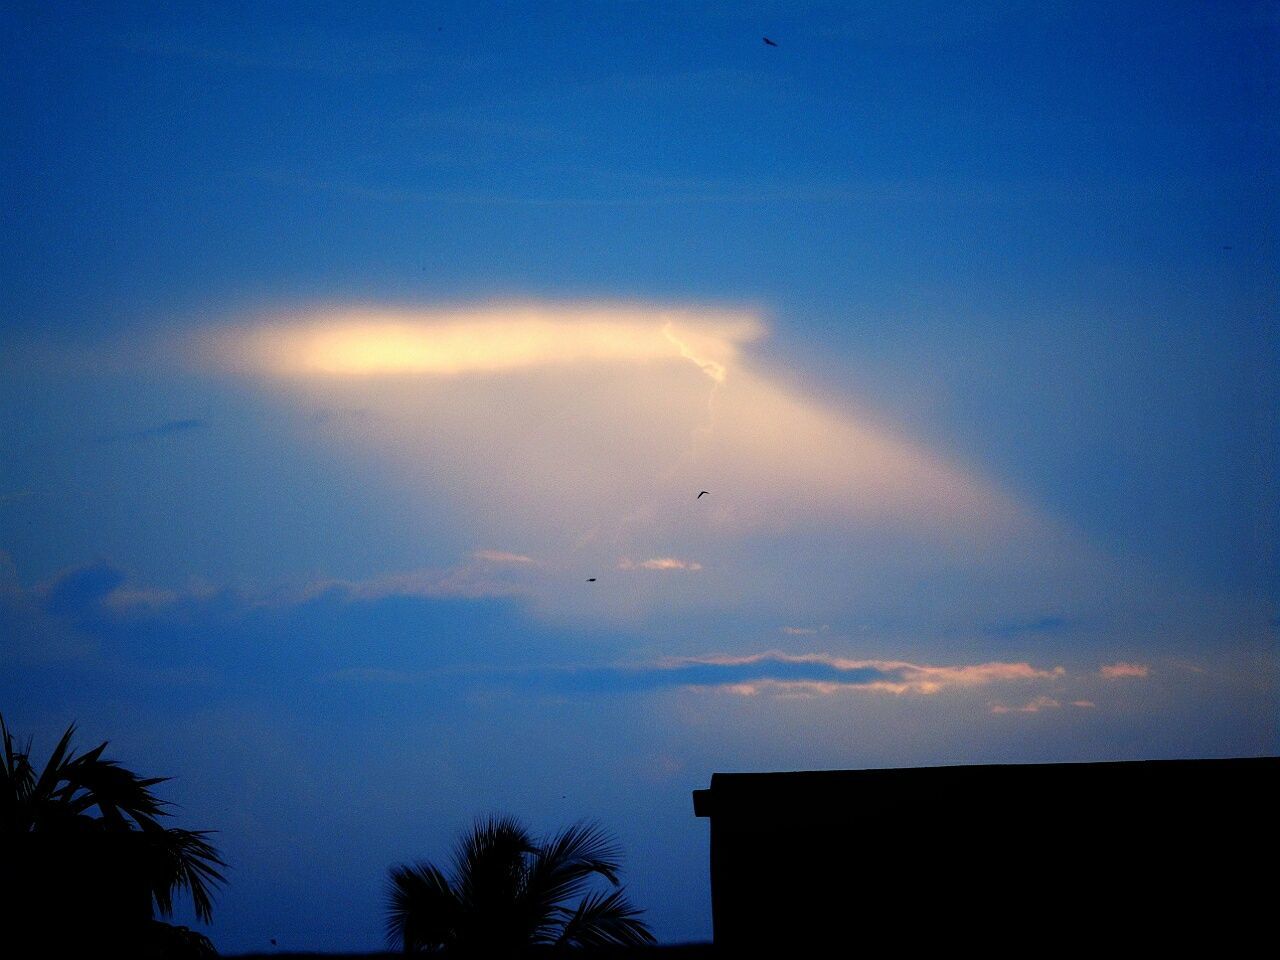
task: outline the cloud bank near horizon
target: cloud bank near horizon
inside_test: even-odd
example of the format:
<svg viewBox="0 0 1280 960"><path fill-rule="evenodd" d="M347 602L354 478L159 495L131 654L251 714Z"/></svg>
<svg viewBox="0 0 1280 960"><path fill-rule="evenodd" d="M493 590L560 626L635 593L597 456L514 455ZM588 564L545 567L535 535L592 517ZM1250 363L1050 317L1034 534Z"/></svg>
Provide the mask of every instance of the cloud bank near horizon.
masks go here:
<svg viewBox="0 0 1280 960"><path fill-rule="evenodd" d="M10 562L0 556L0 626L11 639L1 657L14 664L108 668L127 650L141 663L155 658L157 666L203 669L222 657L186 640L147 651L160 637L197 637L209 632L262 638L255 662L297 662L313 680L426 685L454 682L526 691L609 695L704 690L736 696L786 700L824 698L851 691L910 698L1003 691L1027 698L1025 707L992 704L990 713L1033 713L1065 703L1084 707L1083 693L1114 676L1111 663L1077 668L1010 660L940 663L853 655L826 650L792 651L773 649L747 653L670 654L639 661L617 660L606 648L591 652L577 643L554 640L549 648L520 639L529 629L511 629L528 615L506 583L482 583L483 577L511 564L501 551L498 560L467 561L452 571L422 571L383 576L367 582L318 581L295 589L244 590L200 584L183 591L161 590L136 581L114 566L99 563L66 571L47 581L24 588ZM459 662L449 642L413 643L415 621L435 607L447 608L461 625L472 622L468 608L478 612L507 610L498 618L512 635L497 647L468 645L468 659ZM346 631L361 623L364 644L337 648L323 634ZM280 646L280 637L294 621L313 624L307 642ZM389 614L405 619L391 643L369 632L369 624L386 624ZM1140 682L1150 676L1149 664L1124 663L1124 676ZM856 650L857 641L833 636L828 642ZM369 660L362 647L371 643L385 654ZM559 632L542 627L532 632L549 640ZM317 616L329 625L316 635Z"/></svg>

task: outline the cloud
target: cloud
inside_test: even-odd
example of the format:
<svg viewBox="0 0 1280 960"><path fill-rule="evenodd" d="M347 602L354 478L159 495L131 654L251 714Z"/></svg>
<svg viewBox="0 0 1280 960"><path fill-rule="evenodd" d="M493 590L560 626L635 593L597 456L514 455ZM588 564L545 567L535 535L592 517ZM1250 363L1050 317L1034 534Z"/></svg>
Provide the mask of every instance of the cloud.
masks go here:
<svg viewBox="0 0 1280 960"><path fill-rule="evenodd" d="M990 712L994 714L1025 713L1037 713L1045 710L1058 709L1062 706L1060 701L1052 697L1041 695L1020 706L1011 706L1000 704L991 705Z"/></svg>
<svg viewBox="0 0 1280 960"><path fill-rule="evenodd" d="M893 696L930 697L947 692L970 692L992 687L1058 682L1064 675L1062 667L1041 668L1025 663L990 662L977 664L931 665L899 661L849 659L824 653L792 655L772 651L748 656L676 657L641 663L523 666L513 663L447 670L452 679L516 690L547 690L557 695L640 694L665 690L704 691L738 697L780 700L811 700L855 692ZM325 680L363 684L425 684L441 678L435 671L410 672L360 668L332 672ZM1033 712L1062 706L1058 699L1042 694L1020 706L993 705L992 713Z"/></svg>
<svg viewBox="0 0 1280 960"><path fill-rule="evenodd" d="M44 609L53 614L80 615L91 612L125 581L125 576L121 571L103 561L94 564L65 571L37 589L37 593L42 599Z"/></svg>
<svg viewBox="0 0 1280 960"><path fill-rule="evenodd" d="M1042 634L1059 632L1072 625L1072 621L1058 615L1048 615L1025 620L1006 621L989 625L985 631L988 635L1000 637L1012 637L1029 634Z"/></svg>
<svg viewBox="0 0 1280 960"><path fill-rule="evenodd" d="M714 678L717 671L738 675L737 679L775 683L812 683L868 687L893 693L934 694L950 688L979 686L996 683L1056 678L1066 673L1062 667L1038 668L1026 663L993 662L950 666L924 665L901 661L845 658L826 653L788 654L776 650L742 656L725 655L699 658L673 658L662 662L661 667L676 674L684 673L701 678Z"/></svg>
<svg viewBox="0 0 1280 960"><path fill-rule="evenodd" d="M186 434L209 427L207 420L195 418L169 420L155 426L133 431L128 431L106 435L101 438L101 442L113 442L163 439Z"/></svg>
<svg viewBox="0 0 1280 960"><path fill-rule="evenodd" d="M335 595L351 601L373 601L394 597L447 598L445 597L476 598L518 596L529 592L528 586L493 569L495 562L483 557L479 563L458 565L446 568L426 568L392 573L361 579L320 579L312 581L296 591L286 589L277 593L275 602L296 602L324 595ZM510 561L496 565L516 569L525 564Z"/></svg>
<svg viewBox="0 0 1280 960"><path fill-rule="evenodd" d="M1099 671L1100 676L1108 680L1132 678L1145 678L1149 676L1150 670L1149 665L1125 662L1116 663L1102 666Z"/></svg>
<svg viewBox="0 0 1280 960"><path fill-rule="evenodd" d="M347 603L367 603L396 598L446 599L455 598L476 600L527 595L529 586L520 580L520 571L535 566L533 559L513 552L476 550L471 561L440 568L422 568L390 572L366 578L319 578L299 583L251 584L219 588L198 579L176 589L135 582L114 565L101 562L71 569L29 590L21 589L12 573L7 586L0 584L8 594L38 608L45 615L77 621L100 619L105 616L145 618L182 605L206 604L223 598L235 609L297 607L325 597Z"/></svg>
<svg viewBox="0 0 1280 960"><path fill-rule="evenodd" d="M76 571L62 575L39 587L27 588L18 580L16 568L7 554L0 550L0 663L12 666L33 666L88 661L97 654L98 644L78 627L76 615L111 588L112 580L103 569L95 567L82 574Z"/></svg>
<svg viewBox="0 0 1280 960"><path fill-rule="evenodd" d="M629 570L638 569L658 571L698 571L702 569L702 565L695 561L689 561L671 557L657 557L638 562L625 558L619 560L617 568L621 570Z"/></svg>
<svg viewBox="0 0 1280 960"><path fill-rule="evenodd" d="M266 323L214 339L209 347L220 362L283 376L354 378L403 375L442 376L500 373L532 368L581 364L640 363L681 359L701 369L712 380L720 381L741 344L760 337L764 328L751 315L619 307L525 305L460 311L430 312L377 308L337 311Z"/></svg>
<svg viewBox="0 0 1280 960"><path fill-rule="evenodd" d="M142 610L154 611L184 603L208 600L217 596L218 591L206 584L195 583L183 589L166 589L122 583L102 598L102 604L111 611L120 614L134 614Z"/></svg>
<svg viewBox="0 0 1280 960"><path fill-rule="evenodd" d="M784 626L780 628L782 633L791 636L804 636L817 634L819 632L817 628L813 628L790 626Z"/></svg>
<svg viewBox="0 0 1280 960"><path fill-rule="evenodd" d="M474 559L496 564L531 564L535 562L531 557L517 553L494 550L476 550L472 555Z"/></svg>
<svg viewBox="0 0 1280 960"><path fill-rule="evenodd" d="M549 301L448 307L324 307L262 313L204 336L192 347L199 363L267 387L277 401L307 412L320 408L370 411L368 419L336 419L300 438L327 459L349 460L423 507L422 515L403 518L406 529L444 522L473 542L517 543L544 568L589 576L624 559L635 569L705 569L696 589L672 577L627 591L572 592L551 578L533 587L546 610L627 620L642 612L722 605L745 592L759 600L888 594L875 582L904 570L918 583L922 570L945 567L975 575L1061 584L1065 543L993 482L899 433L875 416L799 390L805 372L776 361L768 372L755 355L766 328L757 310L618 303ZM805 557L832 552L814 542L828 537L849 563L795 564L793 533L807 538ZM713 485L717 496L694 502L695 492ZM793 608L787 617L830 614Z"/></svg>
<svg viewBox="0 0 1280 960"><path fill-rule="evenodd" d="M978 688L998 684L1053 680L1064 675L1063 667L1039 668L1026 663L996 662L939 666L892 660L852 659L825 653L797 654L770 651L742 656L720 655L697 657L670 657L644 664L576 668L547 678L575 688L624 691L663 688L703 688L747 696L769 693L778 696L826 696L850 690L863 690L894 694L932 695L950 690Z"/></svg>

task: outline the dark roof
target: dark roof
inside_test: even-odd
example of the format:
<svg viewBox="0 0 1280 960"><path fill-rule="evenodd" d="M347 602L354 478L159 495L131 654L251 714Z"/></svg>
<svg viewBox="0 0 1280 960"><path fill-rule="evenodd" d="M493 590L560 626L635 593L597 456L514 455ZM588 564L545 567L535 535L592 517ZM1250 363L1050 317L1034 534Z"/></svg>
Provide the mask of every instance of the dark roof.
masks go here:
<svg viewBox="0 0 1280 960"><path fill-rule="evenodd" d="M693 791L695 816L710 817L729 812L760 813L794 811L819 812L829 806L847 803L852 796L901 792L985 790L1006 786L1017 790L1119 788L1159 789L1166 782L1170 787L1211 777L1215 786L1228 788L1252 781L1274 787L1280 770L1280 757L1126 761L1091 763L1006 764L757 773L715 773L708 789Z"/></svg>

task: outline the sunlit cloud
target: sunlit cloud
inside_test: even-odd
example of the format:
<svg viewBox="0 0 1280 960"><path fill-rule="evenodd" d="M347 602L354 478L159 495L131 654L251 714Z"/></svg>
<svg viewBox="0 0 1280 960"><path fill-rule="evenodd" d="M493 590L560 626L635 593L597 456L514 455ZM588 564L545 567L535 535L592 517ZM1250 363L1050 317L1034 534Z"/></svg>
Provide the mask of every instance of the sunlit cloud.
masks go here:
<svg viewBox="0 0 1280 960"><path fill-rule="evenodd" d="M456 308L332 308L268 314L217 330L200 342L203 361L252 380L301 412L313 428L319 411L360 410L367 416L323 419L324 430L300 435L326 457L368 463L424 509L402 518L405 530L446 522L472 542L515 543L544 570L566 572L533 587L544 610L628 619L643 611L723 604L748 591L754 599L870 595L885 572L945 567L999 579L1038 577L1047 590L1061 582L1068 541L990 480L890 428L882 419L794 389L805 372L755 356L766 326L756 311L634 304L545 302ZM796 534L811 539L840 537L854 565L801 570L780 540ZM565 586L612 567L657 572L702 571L695 590L690 578L632 578L629 591L573 591ZM743 545L759 536L777 539L768 556ZM506 563L495 550L474 557L495 567Z"/></svg>
<svg viewBox="0 0 1280 960"><path fill-rule="evenodd" d="M756 317L744 314L579 305L538 306L509 305L471 310L422 311L380 308L329 311L262 323L214 339L211 350L222 362L285 376L364 377L413 374L435 376L494 373L549 366L627 362L636 363L682 359L701 369L712 381L722 381L741 344L760 337L764 329Z"/></svg>
<svg viewBox="0 0 1280 960"><path fill-rule="evenodd" d="M681 685L719 687L729 692L752 695L765 691L794 694L828 695L852 688L898 694L933 695L950 689L972 688L1001 683L1051 680L1065 675L1063 667L1041 668L1025 662L996 662L956 665L927 665L895 660L853 659L825 653L789 654L775 650L741 656L729 655L665 658L652 669L665 673L670 681Z"/></svg>
<svg viewBox="0 0 1280 960"><path fill-rule="evenodd" d="M625 558L620 559L617 565L617 569L624 570L683 571L698 571L702 569L702 565L695 561L684 560L672 557L657 557L638 562Z"/></svg>
<svg viewBox="0 0 1280 960"><path fill-rule="evenodd" d="M487 549L474 551L472 556L477 560L495 564L508 564L527 565L535 562L531 557L521 554L504 551Z"/></svg>
<svg viewBox="0 0 1280 960"><path fill-rule="evenodd" d="M1102 666L1099 671L1100 676L1107 680L1134 678L1147 678L1150 673L1150 666L1143 664L1123 662L1116 663Z"/></svg>

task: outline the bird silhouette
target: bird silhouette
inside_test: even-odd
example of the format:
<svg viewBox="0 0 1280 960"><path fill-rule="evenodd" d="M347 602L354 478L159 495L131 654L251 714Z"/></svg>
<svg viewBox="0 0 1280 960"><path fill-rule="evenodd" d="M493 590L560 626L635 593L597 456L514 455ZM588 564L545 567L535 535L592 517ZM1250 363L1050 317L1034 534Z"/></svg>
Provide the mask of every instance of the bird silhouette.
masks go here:
<svg viewBox="0 0 1280 960"><path fill-rule="evenodd" d="M273 947L277 946L277 942L275 938L271 938L270 937L269 942Z"/></svg>
<svg viewBox="0 0 1280 960"><path fill-rule="evenodd" d="M768 46L774 47L778 47L778 44L767 37L762 37L763 43Z"/></svg>
<svg viewBox="0 0 1280 960"><path fill-rule="evenodd" d="M587 578L586 582L596 582L598 578L592 577L588 578Z"/></svg>
<svg viewBox="0 0 1280 960"><path fill-rule="evenodd" d="M701 496L709 494L709 491L703 490L697 495L698 496L694 499L699 499L702 497Z"/></svg>

